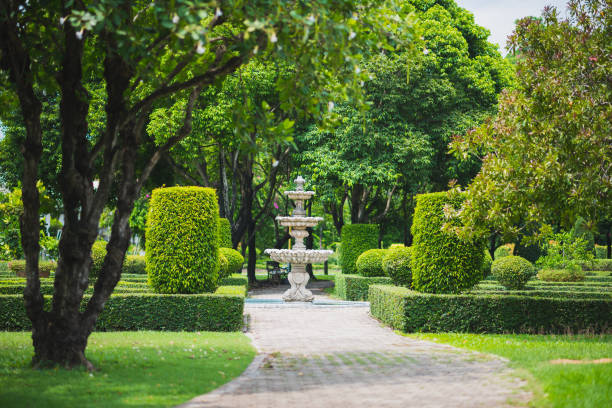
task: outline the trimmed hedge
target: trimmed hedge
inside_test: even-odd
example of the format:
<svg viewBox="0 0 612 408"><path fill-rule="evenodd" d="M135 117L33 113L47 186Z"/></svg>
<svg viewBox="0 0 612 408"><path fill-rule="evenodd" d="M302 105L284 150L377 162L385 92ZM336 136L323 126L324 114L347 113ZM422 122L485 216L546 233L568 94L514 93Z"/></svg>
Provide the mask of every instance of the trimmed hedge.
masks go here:
<svg viewBox="0 0 612 408"><path fill-rule="evenodd" d="M571 291L555 290L520 290L516 291L500 290L473 290L468 293L476 295L493 294L503 295L526 296L537 297L560 298L593 299L612 299L612 292L607 291L590 291L586 292L569 290Z"/></svg>
<svg viewBox="0 0 612 408"><path fill-rule="evenodd" d="M401 286L410 287L412 280L412 273L410 265L412 251L411 247L399 246L389 249L382 261L382 267L385 272L392 280L395 285Z"/></svg>
<svg viewBox="0 0 612 408"><path fill-rule="evenodd" d="M382 261L387 252L387 249L371 249L364 252L357 258L356 262L357 274L368 277L385 276L385 272L382 266Z"/></svg>
<svg viewBox="0 0 612 408"><path fill-rule="evenodd" d="M612 299L572 299L495 295L440 295L419 293L406 288L384 285L371 285L369 291L370 311L373 316L391 327L407 332L460 332L483 333L612 333Z"/></svg>
<svg viewBox="0 0 612 408"><path fill-rule="evenodd" d="M155 291L161 293L191 293L212 292L216 289L219 275L219 264L218 207L215 189L198 187L157 188L152 192L146 230L146 268L150 284Z"/></svg>
<svg viewBox="0 0 612 408"><path fill-rule="evenodd" d="M586 271L612 271L612 259L595 259L591 261L577 261L582 267Z"/></svg>
<svg viewBox="0 0 612 408"><path fill-rule="evenodd" d="M15 276L25 278L27 273L25 272L26 266L26 260L14 260L9 262L8 263L8 268ZM55 272L57 265L57 263L53 261L39 261L39 278L48 278L52 272Z"/></svg>
<svg viewBox="0 0 612 408"><path fill-rule="evenodd" d="M94 279L98 277L102 269L105 257L107 252L106 247L108 243L102 240L98 240L93 243L91 251L92 264L90 272L90 279Z"/></svg>
<svg viewBox="0 0 612 408"><path fill-rule="evenodd" d="M146 275L146 267L145 256L137 255L127 255L124 261L122 270L122 274L133 274Z"/></svg>
<svg viewBox="0 0 612 408"><path fill-rule="evenodd" d="M233 248L231 230L231 226L229 220L226 218L218 218L219 247Z"/></svg>
<svg viewBox="0 0 612 408"><path fill-rule="evenodd" d="M147 330L180 331L236 331L241 329L243 321L244 297L212 294L188 295L129 294L112 295L106 303L104 309L100 315L96 324L96 331L124 331ZM27 317L23 303L23 297L19 295L0 296L0 331L16 331L31 330L31 322ZM50 309L51 299L47 297L45 308ZM90 296L85 296L82 304L84 308Z"/></svg>
<svg viewBox="0 0 612 408"><path fill-rule="evenodd" d="M412 271L412 285L415 290L431 293L456 293L472 287L483 278L482 267L485 248L483 240L475 241L461 240L455 233L442 231L443 223L450 222L457 226L460 221L456 219L447 220L444 215L444 208L449 205L456 209L460 208L465 198L465 193L450 194L450 192L438 192L440 193L421 194L416 196L416 205L412 227L413 240L411 265Z"/></svg>
<svg viewBox="0 0 612 408"><path fill-rule="evenodd" d="M543 269L538 272L537 276L539 280L550 282L570 282L585 281L585 272L578 268L576 269Z"/></svg>
<svg viewBox="0 0 612 408"><path fill-rule="evenodd" d="M220 253L228 260L227 274L222 277L225 277L233 274L242 273L242 267L244 262L244 258L240 252L231 248L225 247L219 248Z"/></svg>
<svg viewBox="0 0 612 408"><path fill-rule="evenodd" d="M247 289L245 286L241 285L238 285L234 286L221 286L216 289L215 294L220 295L224 295L241 296L246 297L247 295Z"/></svg>
<svg viewBox="0 0 612 408"><path fill-rule="evenodd" d="M391 284L392 282L391 278L387 277L366 277L358 275L349 275L342 274L336 275L335 282L335 292L337 296L344 300L355 301L365 301L368 297L368 289L370 285L377 284Z"/></svg>
<svg viewBox="0 0 612 408"><path fill-rule="evenodd" d="M509 289L519 290L523 288L528 281L535 275L535 269L531 263L526 259L519 256L513 256L513 255L494 260L492 264L491 269L492 276L495 277L500 284Z"/></svg>
<svg viewBox="0 0 612 408"><path fill-rule="evenodd" d="M232 275L232 276L224 278L220 280L220 285L223 286L243 286L247 287L248 285L248 280L246 276L234 275Z"/></svg>
<svg viewBox="0 0 612 408"><path fill-rule="evenodd" d="M482 266L481 266L483 277L484 278L488 277L491 273L491 269L493 261L493 259L490 254L488 250L485 249L484 254Z"/></svg>
<svg viewBox="0 0 612 408"><path fill-rule="evenodd" d="M358 257L366 250L378 248L379 226L376 224L351 224L342 226L341 235L341 253L340 262L343 274L353 274L357 273L356 262Z"/></svg>

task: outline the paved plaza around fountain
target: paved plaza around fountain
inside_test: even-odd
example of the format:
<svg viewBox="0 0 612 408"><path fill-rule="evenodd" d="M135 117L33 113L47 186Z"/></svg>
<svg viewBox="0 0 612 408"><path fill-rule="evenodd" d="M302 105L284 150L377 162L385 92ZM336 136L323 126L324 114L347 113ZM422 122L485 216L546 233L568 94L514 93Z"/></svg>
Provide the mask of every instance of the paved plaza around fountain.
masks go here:
<svg viewBox="0 0 612 408"><path fill-rule="evenodd" d="M411 339L397 334L369 316L369 309L366 302L337 302L326 296L319 286L326 284L316 282L311 289L315 295L314 302L279 302L283 287L256 290L251 293L252 302L246 304L245 312L249 317L248 333L260 354L239 378L212 392L180 406L185 408L216 407L220 408L317 407L491 407L516 406L529 399L530 394L523 389L524 383L516 378L502 359L429 342Z"/></svg>

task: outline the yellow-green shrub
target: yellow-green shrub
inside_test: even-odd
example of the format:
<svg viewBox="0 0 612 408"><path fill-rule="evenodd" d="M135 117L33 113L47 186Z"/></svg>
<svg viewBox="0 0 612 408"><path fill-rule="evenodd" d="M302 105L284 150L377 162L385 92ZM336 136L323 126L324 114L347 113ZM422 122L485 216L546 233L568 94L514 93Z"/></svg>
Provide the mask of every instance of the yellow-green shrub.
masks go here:
<svg viewBox="0 0 612 408"><path fill-rule="evenodd" d="M526 259L519 256L507 256L495 260L492 265L491 270L493 276L507 289L518 290L522 289L530 278L535 274L535 270L532 264Z"/></svg>
<svg viewBox="0 0 612 408"><path fill-rule="evenodd" d="M341 260L342 273L349 274L353 274L357 273L356 262L358 257L366 250L371 249L378 248L379 225L374 224L351 224L343 226L341 234Z"/></svg>
<svg viewBox="0 0 612 408"><path fill-rule="evenodd" d="M229 220L226 218L219 218L219 224L218 222L219 232L219 247L231 248L233 247L232 243L231 226Z"/></svg>
<svg viewBox="0 0 612 408"><path fill-rule="evenodd" d="M92 260L92 264L90 272L90 278L97 278L100 274L107 251L106 248L107 242L99 240L95 242L92 246L91 254Z"/></svg>
<svg viewBox="0 0 612 408"><path fill-rule="evenodd" d="M219 271L218 203L215 191L209 188L195 187L173 187L156 189L152 192L146 230L146 267L149 283L157 293L190 293L213 292L217 286Z"/></svg>
<svg viewBox="0 0 612 408"><path fill-rule="evenodd" d="M242 268L244 261L244 257L237 251L231 248L223 247L219 249L220 253L228 260L227 274L221 277L226 277L232 274L238 273L242 273Z"/></svg>
<svg viewBox="0 0 612 408"><path fill-rule="evenodd" d="M382 261L382 266L384 271L392 280L395 285L409 287L412 282L412 273L410 265L412 251L411 247L398 246L389 249L384 257Z"/></svg>

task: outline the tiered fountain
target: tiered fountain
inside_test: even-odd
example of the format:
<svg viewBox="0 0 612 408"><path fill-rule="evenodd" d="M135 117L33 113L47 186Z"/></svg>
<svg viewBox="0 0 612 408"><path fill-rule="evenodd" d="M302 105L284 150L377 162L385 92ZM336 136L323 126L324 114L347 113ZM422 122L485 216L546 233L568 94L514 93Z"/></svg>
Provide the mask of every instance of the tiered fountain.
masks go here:
<svg viewBox="0 0 612 408"><path fill-rule="evenodd" d="M312 301L314 298L311 291L305 288L309 279L309 275L305 268L306 264L319 263L325 262L329 256L334 252L330 250L314 250L306 249L303 241L309 234L306 228L315 226L324 219L320 217L307 217L304 207L304 201L309 199L315 194L314 191L304 191L304 187L305 180L299 175L294 182L297 184L296 191L284 191L286 195L295 202L295 207L292 216L277 216L276 219L283 226L291 227L290 234L294 239L295 243L291 249L266 249L265 253L269 255L273 261L291 264L291 271L288 275L288 279L291 286L283 295L284 301Z"/></svg>

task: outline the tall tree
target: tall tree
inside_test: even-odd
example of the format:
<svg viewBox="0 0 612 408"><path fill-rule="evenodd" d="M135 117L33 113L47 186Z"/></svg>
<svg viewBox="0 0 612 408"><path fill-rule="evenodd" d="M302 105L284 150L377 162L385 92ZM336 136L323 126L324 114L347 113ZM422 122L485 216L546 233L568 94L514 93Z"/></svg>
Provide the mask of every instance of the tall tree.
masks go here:
<svg viewBox="0 0 612 408"><path fill-rule="evenodd" d="M388 41L402 43L410 34L393 5L376 1L241 1L198 2L179 0L146 3L118 0L49 2L32 0L6 0L0 6L0 57L1 79L19 103L25 131L22 185L24 210L21 219L22 244L26 260L27 285L24 294L26 311L33 325L34 364L57 363L67 366L92 365L85 357L87 340L105 303L119 280L124 257L130 238L129 218L143 185L164 153L190 133L192 126L192 112L200 93L236 70L256 54L281 54L299 67L290 81L279 83L284 102L317 116L326 115L328 97L359 97L358 75L347 75L347 81L329 87L328 76L355 64L355 56L364 47L376 48ZM65 220L60 244L51 311L45 311L38 270L39 242L39 198L36 186L42 150L41 94L58 92L62 158L59 186ZM145 126L153 110L170 98L185 99L182 125L146 157L142 169L136 169L141 147L148 136ZM116 203L112 229L103 266L84 311L80 309L92 262L91 251L103 209L111 199ZM105 86L103 132L93 141L88 116L92 98L84 84L97 81ZM311 86L315 96L304 97L294 89ZM356 33L358 41L350 41L351 33ZM93 179L100 180L95 189Z"/></svg>
<svg viewBox="0 0 612 408"><path fill-rule="evenodd" d="M612 70L612 6L605 0L569 1L567 18L560 18L556 8L546 8L541 18L526 18L519 21L511 38L512 47L521 52L517 64L517 89L501 94L498 116L478 129L455 139L451 146L461 158L474 154L483 156L483 167L469 187L469 196L463 212L467 226L463 232L467 234L479 234L491 227L510 237L541 224L546 231L551 225L570 228L577 216L582 216L593 223L612 218L612 88L610 77Z"/></svg>

